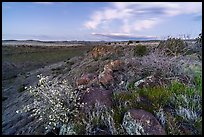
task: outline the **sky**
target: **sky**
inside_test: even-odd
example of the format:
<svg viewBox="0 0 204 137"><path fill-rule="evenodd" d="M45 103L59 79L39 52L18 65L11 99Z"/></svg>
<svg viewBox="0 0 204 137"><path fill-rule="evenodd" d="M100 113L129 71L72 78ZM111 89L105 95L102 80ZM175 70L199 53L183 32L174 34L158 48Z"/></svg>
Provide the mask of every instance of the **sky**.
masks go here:
<svg viewBox="0 0 204 137"><path fill-rule="evenodd" d="M166 39L168 36L177 37L185 37L193 38L197 37L202 30L202 2L2 2L2 40L44 40L42 41L68 40L105 41L132 40Z"/></svg>

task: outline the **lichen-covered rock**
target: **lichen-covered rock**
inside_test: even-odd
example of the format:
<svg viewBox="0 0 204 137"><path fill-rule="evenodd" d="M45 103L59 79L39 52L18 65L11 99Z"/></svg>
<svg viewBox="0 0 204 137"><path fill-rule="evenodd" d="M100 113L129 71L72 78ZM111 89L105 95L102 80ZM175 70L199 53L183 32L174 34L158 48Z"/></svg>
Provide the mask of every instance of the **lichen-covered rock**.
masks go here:
<svg viewBox="0 0 204 137"><path fill-rule="evenodd" d="M112 74L106 71L103 71L98 77L100 83L105 86L107 85L111 85L112 81L113 83L113 78Z"/></svg>
<svg viewBox="0 0 204 137"><path fill-rule="evenodd" d="M113 49L114 48L109 46L108 48L108 46L104 47L105 46L101 47L95 47L89 54L95 59L97 59L110 53L111 53L111 52Z"/></svg>
<svg viewBox="0 0 204 137"><path fill-rule="evenodd" d="M120 60L114 60L116 61L112 61L104 66L104 71L108 70L112 70L113 71L122 69L124 63Z"/></svg>
<svg viewBox="0 0 204 137"><path fill-rule="evenodd" d="M166 133L165 131L155 117L150 113L146 111L139 109L131 109L127 111L124 116L122 125L123 125L124 128L129 135L166 135Z"/></svg>
<svg viewBox="0 0 204 137"><path fill-rule="evenodd" d="M97 102L101 105L106 105L104 106L111 107L112 105L112 91L108 90L106 90L96 87L89 87L91 88L87 88L84 95L83 94L81 102L85 104L84 108L87 109L89 108L87 107L93 107Z"/></svg>

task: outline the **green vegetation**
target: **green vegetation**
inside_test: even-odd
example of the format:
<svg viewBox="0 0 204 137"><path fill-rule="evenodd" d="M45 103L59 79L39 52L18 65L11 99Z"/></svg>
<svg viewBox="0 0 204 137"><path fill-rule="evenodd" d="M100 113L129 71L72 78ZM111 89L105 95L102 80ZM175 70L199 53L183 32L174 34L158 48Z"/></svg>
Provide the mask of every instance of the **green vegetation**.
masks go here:
<svg viewBox="0 0 204 137"><path fill-rule="evenodd" d="M85 46L83 47L57 47L53 48L49 47L50 48L32 47L35 49L29 48L25 48L27 47L22 48L18 47L19 48L9 47L3 47L2 52L3 55L2 58L3 61L10 61L14 63L20 63L28 61L35 63L41 63L45 62L52 63L64 60L76 56L81 55L87 51L85 50L88 50L92 48L92 47ZM9 49L7 48L11 48L6 52L5 50ZM8 52L9 50L9 54Z"/></svg>
<svg viewBox="0 0 204 137"><path fill-rule="evenodd" d="M133 41L129 40L127 44L128 44L128 45L133 43Z"/></svg>
<svg viewBox="0 0 204 137"><path fill-rule="evenodd" d="M198 92L199 90L199 93L202 97L202 74L196 73L195 78L195 87Z"/></svg>
<svg viewBox="0 0 204 137"><path fill-rule="evenodd" d="M143 88L138 91L139 92L141 96L145 96L146 97L152 102L152 107L153 105L154 109L159 109L160 107L164 107L168 102L169 99L172 94L173 93L169 91L166 87L162 86L159 86L155 87Z"/></svg>
<svg viewBox="0 0 204 137"><path fill-rule="evenodd" d="M30 47L21 47L3 46L2 49L2 62L8 62L18 67L9 68L9 71L5 74L3 74L3 79L8 79L13 77L20 73L29 71L51 64L61 61L69 59L73 57L81 55L85 53L89 50L93 48L93 46L88 46L68 47L57 47L59 46L53 47L40 47L36 46ZM72 64L71 62L70 66Z"/></svg>
<svg viewBox="0 0 204 137"><path fill-rule="evenodd" d="M165 129L168 135L181 135L181 132L178 127L179 127L179 125L176 118L174 118L168 111L166 114L166 122Z"/></svg>
<svg viewBox="0 0 204 137"><path fill-rule="evenodd" d="M134 56L143 56L147 54L148 52L147 47L144 45L138 44L140 45L135 46L134 51Z"/></svg>
<svg viewBox="0 0 204 137"><path fill-rule="evenodd" d="M166 54L171 56L175 56L179 54L185 53L186 51L187 43L182 40L183 39L177 38L170 38L165 41L161 41L158 46L158 48L164 50Z"/></svg>

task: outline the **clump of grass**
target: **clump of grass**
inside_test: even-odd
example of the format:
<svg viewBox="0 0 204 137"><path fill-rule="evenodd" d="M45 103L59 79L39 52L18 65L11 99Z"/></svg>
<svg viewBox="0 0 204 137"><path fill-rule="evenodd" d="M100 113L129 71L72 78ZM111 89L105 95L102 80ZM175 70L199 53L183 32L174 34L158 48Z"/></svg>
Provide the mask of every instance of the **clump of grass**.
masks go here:
<svg viewBox="0 0 204 137"><path fill-rule="evenodd" d="M174 80L170 83L172 84L168 87L171 92L176 94L176 95L184 93L184 92L186 88L186 86L182 83L176 80Z"/></svg>
<svg viewBox="0 0 204 137"><path fill-rule="evenodd" d="M147 54L148 52L148 50L146 46L140 44L138 45L134 48L134 56L143 56Z"/></svg>
<svg viewBox="0 0 204 137"><path fill-rule="evenodd" d="M195 87L197 91L198 91L201 96L202 96L202 75L198 73L196 73L195 76Z"/></svg>
<svg viewBox="0 0 204 137"><path fill-rule="evenodd" d="M168 90L165 86L157 86L153 87L149 87L143 88L138 91L141 96L145 96L151 101L154 108L154 109L158 110L160 107L164 107L168 102L168 101L172 94L172 92Z"/></svg>
<svg viewBox="0 0 204 137"><path fill-rule="evenodd" d="M177 119L172 116L168 111L166 114L166 122L165 129L168 135L181 135L182 133L179 128L179 124Z"/></svg>

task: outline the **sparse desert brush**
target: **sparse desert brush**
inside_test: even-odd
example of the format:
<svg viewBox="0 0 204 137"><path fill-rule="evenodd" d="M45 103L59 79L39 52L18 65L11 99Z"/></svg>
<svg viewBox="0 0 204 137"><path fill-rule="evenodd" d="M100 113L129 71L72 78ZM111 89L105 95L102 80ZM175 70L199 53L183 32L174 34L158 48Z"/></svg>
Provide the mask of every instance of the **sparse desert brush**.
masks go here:
<svg viewBox="0 0 204 137"><path fill-rule="evenodd" d="M30 104L25 106L21 109L17 111L17 113L22 112L20 113L27 112L31 112L33 117L39 118L40 121L44 123L45 129L47 129L47 131L49 131L53 129L59 124L63 125L67 125L77 116L79 108L83 106L83 104L79 103L80 96L79 92L75 90L68 84L66 80L60 81L56 79L49 81L49 78L41 75L37 75L40 79L38 85L34 87L29 87L25 89L28 91L35 97L33 103Z"/></svg>
<svg viewBox="0 0 204 137"><path fill-rule="evenodd" d="M164 77L173 77L179 75L181 75L183 72L181 64L177 63L176 62L176 58L168 57L170 56L165 56L162 54L158 52L154 52L142 57L141 60L141 65L142 71L146 70L146 74L148 72L149 75L153 74L157 72L158 72Z"/></svg>
<svg viewBox="0 0 204 137"><path fill-rule="evenodd" d="M154 74L158 74L161 75L159 76L168 80L172 80L179 79L186 82L186 84L190 85L194 85L194 79L197 72L202 72L202 70L201 63L197 60L182 55L171 57L173 56L166 56L162 53L161 53L157 50L153 53L149 53L148 55L144 56L140 59L141 64L138 68L142 67L141 71L137 71L138 76L139 75L141 75L145 72L147 75L145 76L149 76Z"/></svg>
<svg viewBox="0 0 204 137"><path fill-rule="evenodd" d="M147 54L148 52L148 50L146 46L144 45L138 44L140 45L135 46L134 51L134 56L143 56Z"/></svg>
<svg viewBox="0 0 204 137"><path fill-rule="evenodd" d="M186 52L187 44L186 42L179 38L168 38L167 40L163 41L160 42L158 46L158 48L162 50L168 55L173 56L177 56L178 54L182 54Z"/></svg>
<svg viewBox="0 0 204 137"><path fill-rule="evenodd" d="M129 40L127 44L128 44L128 45L133 43L133 41Z"/></svg>

